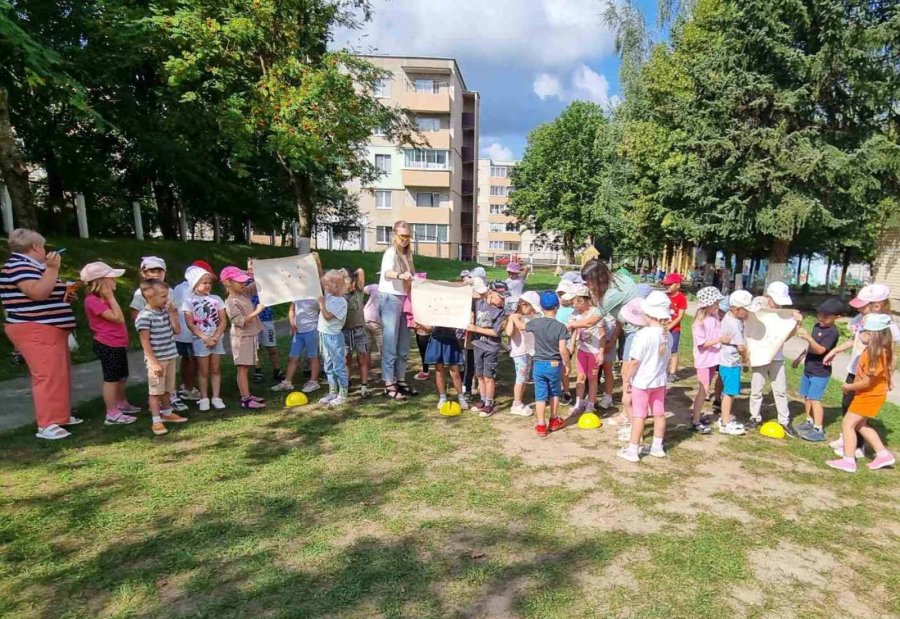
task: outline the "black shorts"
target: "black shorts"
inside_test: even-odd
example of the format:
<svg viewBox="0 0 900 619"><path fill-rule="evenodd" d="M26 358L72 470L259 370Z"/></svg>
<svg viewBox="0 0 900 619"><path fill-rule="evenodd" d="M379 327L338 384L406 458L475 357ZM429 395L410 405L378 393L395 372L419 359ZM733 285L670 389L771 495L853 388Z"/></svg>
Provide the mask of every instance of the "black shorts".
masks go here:
<svg viewBox="0 0 900 619"><path fill-rule="evenodd" d="M495 378L496 376L499 357L499 351L486 351L475 347L474 352L474 357L475 375L478 377Z"/></svg>
<svg viewBox="0 0 900 619"><path fill-rule="evenodd" d="M129 371L127 355L127 349L123 347L111 347L94 340L93 343L93 351L96 357L100 360L104 382L111 383L116 383L129 378Z"/></svg>

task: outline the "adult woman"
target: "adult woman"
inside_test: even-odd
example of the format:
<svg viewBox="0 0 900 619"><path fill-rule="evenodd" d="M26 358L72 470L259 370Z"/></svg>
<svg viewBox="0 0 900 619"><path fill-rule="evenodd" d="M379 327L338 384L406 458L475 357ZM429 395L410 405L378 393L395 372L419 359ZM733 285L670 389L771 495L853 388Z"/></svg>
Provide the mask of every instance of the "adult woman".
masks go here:
<svg viewBox="0 0 900 619"><path fill-rule="evenodd" d="M605 263L597 259L592 259L582 267L581 275L592 294L593 300L600 309L603 315L611 314L617 317L621 308L631 300L637 296L636 285L631 277L620 273L612 273Z"/></svg>
<svg viewBox="0 0 900 619"><path fill-rule="evenodd" d="M11 254L0 272L0 301L6 313L5 332L13 344L22 354L30 370L38 438L52 440L66 438L71 434L61 426L78 425L82 420L71 416L71 366L68 345L68 335L76 325L66 284L58 279L61 258L58 252L45 252L45 238L33 230L17 229L9 235L8 244Z"/></svg>
<svg viewBox="0 0 900 619"><path fill-rule="evenodd" d="M383 379L385 384L385 395L397 400L404 400L409 395L417 395L417 391L406 384L405 380L410 332L403 309L411 288L414 270L411 248L411 228L407 222L401 220L394 223L392 245L385 253L382 260L378 287L379 299L379 310L382 326L381 362Z"/></svg>

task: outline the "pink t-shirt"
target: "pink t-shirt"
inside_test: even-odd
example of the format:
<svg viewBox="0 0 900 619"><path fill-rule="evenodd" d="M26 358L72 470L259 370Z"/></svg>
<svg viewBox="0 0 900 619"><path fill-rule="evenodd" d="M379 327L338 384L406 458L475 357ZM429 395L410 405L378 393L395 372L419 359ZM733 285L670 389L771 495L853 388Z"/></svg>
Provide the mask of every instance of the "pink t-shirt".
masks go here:
<svg viewBox="0 0 900 619"><path fill-rule="evenodd" d="M695 321L693 325L693 346L694 366L697 368L709 368L719 365L721 347L719 343L707 347L705 343L720 338L720 322L716 316L707 316L701 321Z"/></svg>
<svg viewBox="0 0 900 619"><path fill-rule="evenodd" d="M365 321L368 322L380 323L381 321L379 313L379 288L377 284L370 284L365 287L364 290L369 297L364 306L363 312Z"/></svg>
<svg viewBox="0 0 900 619"><path fill-rule="evenodd" d="M89 326L96 341L107 346L116 348L127 347L129 343L128 331L124 323L113 322L103 318L101 314L111 309L110 305L104 300L93 294L87 294L85 300L85 313L87 317Z"/></svg>

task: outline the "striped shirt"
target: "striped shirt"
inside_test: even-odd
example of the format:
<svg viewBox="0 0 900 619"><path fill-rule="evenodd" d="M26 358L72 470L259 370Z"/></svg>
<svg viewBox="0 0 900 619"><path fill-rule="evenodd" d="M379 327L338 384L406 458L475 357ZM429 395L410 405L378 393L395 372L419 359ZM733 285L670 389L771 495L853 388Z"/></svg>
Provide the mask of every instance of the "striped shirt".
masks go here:
<svg viewBox="0 0 900 619"><path fill-rule="evenodd" d="M46 265L24 254L12 253L0 272L0 300L7 316L7 322L12 324L25 323L36 323L54 326L64 329L75 329L75 318L71 305L64 300L66 292L66 284L60 280L56 281L54 289L46 300L40 301L32 299L22 292L18 285L23 282L40 280L46 269Z"/></svg>
<svg viewBox="0 0 900 619"><path fill-rule="evenodd" d="M156 310L146 307L139 312L135 324L137 332L149 330L151 348L158 361L163 361L176 358L178 356L174 333L169 314L166 310Z"/></svg>

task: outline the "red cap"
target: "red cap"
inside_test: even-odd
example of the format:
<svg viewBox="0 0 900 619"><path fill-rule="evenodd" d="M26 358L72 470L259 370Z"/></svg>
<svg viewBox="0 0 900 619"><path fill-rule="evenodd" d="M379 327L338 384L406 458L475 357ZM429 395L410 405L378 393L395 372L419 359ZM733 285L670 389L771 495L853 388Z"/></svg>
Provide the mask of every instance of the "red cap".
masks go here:
<svg viewBox="0 0 900 619"><path fill-rule="evenodd" d="M215 275L215 273L209 263L205 261L201 260L197 260L192 263L192 265L201 268L206 271L210 274Z"/></svg>
<svg viewBox="0 0 900 619"><path fill-rule="evenodd" d="M683 283L684 279L682 275L678 273L670 273L660 282L664 285L679 284Z"/></svg>

